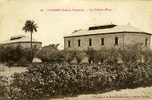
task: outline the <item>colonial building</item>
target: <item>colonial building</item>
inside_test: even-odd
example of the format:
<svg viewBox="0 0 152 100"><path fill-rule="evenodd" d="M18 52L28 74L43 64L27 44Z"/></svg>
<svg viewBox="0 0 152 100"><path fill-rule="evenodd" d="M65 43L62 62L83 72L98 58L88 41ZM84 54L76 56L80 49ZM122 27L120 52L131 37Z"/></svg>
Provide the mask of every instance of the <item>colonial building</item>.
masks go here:
<svg viewBox="0 0 152 100"><path fill-rule="evenodd" d="M31 46L31 42L30 37L23 35L17 35L19 36L15 36L9 37L11 38L7 40L0 43L0 46L7 47L15 47L20 46L24 48L30 48ZM34 39L33 38L32 43L33 48L37 48L38 49L42 47L42 42L38 41Z"/></svg>
<svg viewBox="0 0 152 100"><path fill-rule="evenodd" d="M89 48L93 48L97 50L104 48L123 48L128 45L137 44L139 43L143 45L144 47L149 48L150 48L151 40L151 34L146 32L142 31L141 30L129 25L123 25L125 26L111 24L110 25L94 26L90 27L86 30L77 30L73 32L71 33L73 34L66 35L64 38L64 49L67 50L86 50Z"/></svg>

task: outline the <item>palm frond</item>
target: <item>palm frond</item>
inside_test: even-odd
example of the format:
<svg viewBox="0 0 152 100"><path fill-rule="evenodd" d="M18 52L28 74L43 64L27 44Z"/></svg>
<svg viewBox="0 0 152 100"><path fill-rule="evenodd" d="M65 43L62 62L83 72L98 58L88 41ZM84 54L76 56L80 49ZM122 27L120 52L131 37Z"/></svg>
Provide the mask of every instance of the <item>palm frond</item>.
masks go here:
<svg viewBox="0 0 152 100"><path fill-rule="evenodd" d="M37 29L38 27L34 20L27 20L25 23L24 27L21 29L26 32L32 32L30 33L37 32Z"/></svg>

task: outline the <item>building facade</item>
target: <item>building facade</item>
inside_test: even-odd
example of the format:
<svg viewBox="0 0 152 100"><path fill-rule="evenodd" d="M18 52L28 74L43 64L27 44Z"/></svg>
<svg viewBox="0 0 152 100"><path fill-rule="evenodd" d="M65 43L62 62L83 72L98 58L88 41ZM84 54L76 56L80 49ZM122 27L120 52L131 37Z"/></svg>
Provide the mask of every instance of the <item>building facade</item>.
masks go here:
<svg viewBox="0 0 152 100"><path fill-rule="evenodd" d="M95 26L90 27L86 30L79 30L75 31L71 34L65 36L64 39L64 49L67 50L86 50L89 48L94 48L95 50L99 50L103 48L123 48L128 45L138 44L142 44L145 48L150 48L151 42L151 34L140 30L134 27L129 25L123 26L116 25L112 24L109 25Z"/></svg>
<svg viewBox="0 0 152 100"><path fill-rule="evenodd" d="M31 48L31 42L30 37L23 35L19 35L17 36L13 36L9 39L0 43L0 46L7 47L15 47L20 46L24 48ZM33 48L40 49L42 46L42 42L38 41L34 39L33 38L32 43Z"/></svg>

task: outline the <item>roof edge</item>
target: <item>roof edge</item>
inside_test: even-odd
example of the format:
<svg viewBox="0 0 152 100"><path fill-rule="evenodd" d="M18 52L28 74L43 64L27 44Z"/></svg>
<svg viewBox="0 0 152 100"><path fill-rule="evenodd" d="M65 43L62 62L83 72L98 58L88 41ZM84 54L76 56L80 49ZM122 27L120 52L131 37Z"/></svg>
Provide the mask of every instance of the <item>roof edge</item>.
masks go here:
<svg viewBox="0 0 152 100"><path fill-rule="evenodd" d="M74 37L87 36L95 35L108 34L112 34L123 33L127 33L125 32L129 33L133 33L142 34L152 35L151 33L145 32L136 32L126 31L122 31L120 32L115 32L103 33L99 33L89 34L75 35L71 36L73 35L69 36L64 36L64 38Z"/></svg>
<svg viewBox="0 0 152 100"><path fill-rule="evenodd" d="M31 43L30 41L25 41L21 42L17 42L7 43L0 43L0 45L5 45L9 44L22 43ZM42 42L34 41L32 43L39 43L42 44Z"/></svg>

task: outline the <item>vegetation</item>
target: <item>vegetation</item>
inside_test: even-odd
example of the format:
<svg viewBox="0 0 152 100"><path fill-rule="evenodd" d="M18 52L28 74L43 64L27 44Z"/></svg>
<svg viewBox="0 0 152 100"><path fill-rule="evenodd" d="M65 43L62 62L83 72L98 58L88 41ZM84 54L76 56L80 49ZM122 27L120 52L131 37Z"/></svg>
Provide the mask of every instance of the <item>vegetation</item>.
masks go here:
<svg viewBox="0 0 152 100"><path fill-rule="evenodd" d="M31 49L27 48L23 48L20 46L16 46L18 47L1 47L0 50L0 62L3 63L7 64L9 66L14 65L25 66L31 62L34 56L31 58L30 52L31 54ZM34 47L33 50L34 51L36 52L33 52L33 55L35 55L38 50L37 51Z"/></svg>
<svg viewBox="0 0 152 100"><path fill-rule="evenodd" d="M37 32L37 27L38 29L37 23L36 25L35 21L31 20L27 20L25 23L24 28L23 26L23 31L28 32L30 32L31 38L31 58L33 58L33 52L32 49L33 51L32 46L32 36L33 32Z"/></svg>
<svg viewBox="0 0 152 100"><path fill-rule="evenodd" d="M15 99L10 99L13 100L37 100L41 97L49 97L47 98L58 96L74 96L80 94L90 93L103 92L108 90L130 88L134 88L144 86L148 86L152 85L152 66L151 64L141 63L137 63L119 64L111 66L112 65L104 64L99 64L101 65L93 64L70 65L68 64L48 64L44 63L46 64L34 64L30 66L32 67L28 67L28 71L18 74L14 74L12 77L12 81L8 89L5 89L3 85L0 88L3 88L0 90L3 90L1 94L2 96L0 97L4 97L5 95L9 95L9 98L17 98ZM6 91L5 94L3 91Z"/></svg>
<svg viewBox="0 0 152 100"><path fill-rule="evenodd" d="M87 56L85 52L81 51L69 51L65 50L63 51L62 52L62 53L64 57L64 61L70 64L72 63L72 61L76 60L77 61L73 63L76 63L80 64L85 57Z"/></svg>
<svg viewBox="0 0 152 100"><path fill-rule="evenodd" d="M6 77L0 76L0 100L7 100L8 94L8 90L7 92L8 88L7 90L8 83L8 79Z"/></svg>
<svg viewBox="0 0 152 100"><path fill-rule="evenodd" d="M36 56L42 60L42 62L56 63L60 63L64 61L64 58L62 52L58 50L58 48L59 44L51 44L47 46L45 46L40 50Z"/></svg>
<svg viewBox="0 0 152 100"><path fill-rule="evenodd" d="M41 49L37 55L45 63L37 64L33 64L28 67L28 71L22 73L18 73L14 74L11 78L12 78L11 82L7 82L7 78L0 77L0 90L2 90L0 93L2 100L39 100L39 98L44 97L48 98L52 97L61 96L73 96L81 94L90 93L102 92L115 89L115 90L120 89L130 88L143 87L152 85L152 63L151 65L152 57L152 51L148 49L142 49L137 45L133 46L129 46L124 49L103 49L98 51L91 49L85 52L79 51L61 51L57 49L58 45L49 45ZM87 55L90 61L90 64L82 64L81 61ZM77 59L77 64L73 64L71 63L73 59ZM12 60L17 61L18 56L15 56L10 59ZM20 53L11 53L12 54L22 54Z"/></svg>

